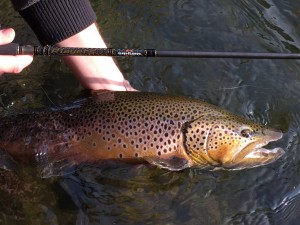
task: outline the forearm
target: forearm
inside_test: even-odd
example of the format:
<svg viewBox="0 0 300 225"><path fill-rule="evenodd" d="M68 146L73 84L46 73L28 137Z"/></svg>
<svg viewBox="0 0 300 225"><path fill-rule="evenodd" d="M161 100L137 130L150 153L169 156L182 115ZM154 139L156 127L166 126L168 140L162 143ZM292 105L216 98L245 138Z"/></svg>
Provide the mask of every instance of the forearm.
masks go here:
<svg viewBox="0 0 300 225"><path fill-rule="evenodd" d="M124 86L124 78L122 74L114 62L111 57L93 56L88 56L84 57L80 56L65 56L64 59L66 63L71 69L80 81L83 86L90 89L101 89L114 90L125 91L126 89ZM71 37L65 40L58 43L57 45L61 47L81 47L102 48L106 48L106 44L104 42L97 29L95 24L93 24L82 31Z"/></svg>

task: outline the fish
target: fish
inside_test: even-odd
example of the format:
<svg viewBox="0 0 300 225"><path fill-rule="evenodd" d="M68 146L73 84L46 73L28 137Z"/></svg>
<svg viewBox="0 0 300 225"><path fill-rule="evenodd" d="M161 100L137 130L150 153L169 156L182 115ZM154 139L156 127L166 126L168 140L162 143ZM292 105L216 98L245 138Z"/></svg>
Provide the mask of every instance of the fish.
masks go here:
<svg viewBox="0 0 300 225"><path fill-rule="evenodd" d="M271 142L281 139L283 135L281 131L256 123L250 120L231 113L221 108L197 99L179 96L173 96L156 93L138 92L98 91L89 97L80 99L68 105L26 113L3 117L0 122L0 149L10 155L14 161L25 163L34 162L42 167L44 176L49 176L56 173L67 165L75 165L83 163L97 163L97 161L112 160L134 162L146 162L171 171L178 171L186 168L219 169L237 170L265 165L273 162L280 158L285 152L282 148L267 149L263 147Z"/></svg>

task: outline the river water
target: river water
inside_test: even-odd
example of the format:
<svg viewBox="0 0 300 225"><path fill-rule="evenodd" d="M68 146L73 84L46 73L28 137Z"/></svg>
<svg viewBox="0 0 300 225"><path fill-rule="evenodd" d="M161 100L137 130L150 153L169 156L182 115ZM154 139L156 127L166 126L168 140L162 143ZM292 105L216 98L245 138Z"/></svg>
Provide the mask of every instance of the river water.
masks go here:
<svg viewBox="0 0 300 225"><path fill-rule="evenodd" d="M187 58L118 58L118 64L126 77L134 87L142 91L152 91L189 96L207 101L258 122L278 128L285 132L284 138L276 144L285 149L286 153L279 161L267 166L239 171L224 171L212 172L193 169L187 169L181 172L170 172L145 165L118 165L100 169L98 165L83 165L74 173L67 176L44 179L38 177L27 167L17 172L0 171L0 224L186 224L197 224L212 225L216 224L287 225L298 225L300 220L300 81L300 60L191 59ZM300 2L292 0L279 1L271 0L173 0L157 1L117 0L105 1L93 0L92 4L98 16L98 22L105 40L113 48L155 48L159 50L243 51L250 52L299 52L300 44ZM59 58L51 57L37 57L31 66L18 75L5 75L0 78L0 114L4 115L41 107L51 106L74 100L82 95L81 87ZM3 0L0 4L0 22L6 26L13 26L17 32L16 42L27 44L38 44L34 35L17 13L13 11L8 0Z"/></svg>

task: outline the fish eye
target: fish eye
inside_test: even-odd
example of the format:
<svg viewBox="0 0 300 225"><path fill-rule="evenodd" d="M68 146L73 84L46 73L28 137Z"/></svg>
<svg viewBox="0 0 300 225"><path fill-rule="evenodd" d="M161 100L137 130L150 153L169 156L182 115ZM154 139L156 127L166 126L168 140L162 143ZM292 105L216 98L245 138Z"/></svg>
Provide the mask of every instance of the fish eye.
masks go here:
<svg viewBox="0 0 300 225"><path fill-rule="evenodd" d="M240 134L242 135L240 136L247 138L251 137L251 136L253 133L254 132L250 129L244 129L242 130L241 130Z"/></svg>

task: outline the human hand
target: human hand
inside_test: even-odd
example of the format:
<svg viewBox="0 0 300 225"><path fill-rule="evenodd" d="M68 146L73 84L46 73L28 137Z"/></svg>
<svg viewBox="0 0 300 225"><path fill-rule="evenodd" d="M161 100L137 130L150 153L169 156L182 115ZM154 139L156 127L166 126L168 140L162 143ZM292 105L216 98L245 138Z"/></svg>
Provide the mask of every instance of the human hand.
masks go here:
<svg viewBox="0 0 300 225"><path fill-rule="evenodd" d="M14 56L0 55L0 76L4 73L19 73L27 66L32 62L33 58L33 56L29 55L22 55ZM0 30L0 45L8 44L12 42L15 36L15 31L11 28L6 29Z"/></svg>
<svg viewBox="0 0 300 225"><path fill-rule="evenodd" d="M100 56L64 56L63 58L66 63L84 87L88 89L95 90L127 91L137 91L129 83L125 78L111 57ZM90 48L107 48L107 47L97 28L95 22L93 24L76 34L56 44L61 47L75 47Z"/></svg>

